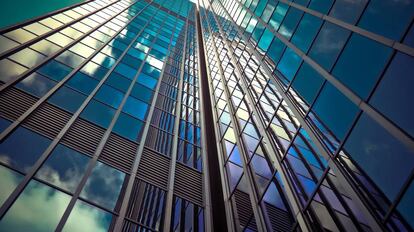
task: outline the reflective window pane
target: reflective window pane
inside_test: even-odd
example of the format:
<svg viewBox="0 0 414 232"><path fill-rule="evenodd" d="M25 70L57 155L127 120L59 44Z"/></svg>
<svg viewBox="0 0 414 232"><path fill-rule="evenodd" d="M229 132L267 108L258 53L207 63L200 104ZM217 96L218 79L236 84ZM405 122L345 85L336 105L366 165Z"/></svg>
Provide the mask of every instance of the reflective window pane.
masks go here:
<svg viewBox="0 0 414 232"><path fill-rule="evenodd" d="M81 117L94 123L102 127L107 128L109 125L115 113L115 110L97 101L93 100L91 100L91 101L81 114Z"/></svg>
<svg viewBox="0 0 414 232"><path fill-rule="evenodd" d="M1 188L0 195L0 206L3 205L3 204L15 189L20 182L23 178L23 175L20 174L12 170L1 165L0 166L0 184Z"/></svg>
<svg viewBox="0 0 414 232"><path fill-rule="evenodd" d="M76 112L82 103L83 103L86 98L86 96L70 88L63 86L49 98L48 102L53 104L72 113Z"/></svg>
<svg viewBox="0 0 414 232"><path fill-rule="evenodd" d="M32 73L32 74L28 76L21 81L17 84L16 83L16 87L24 91L32 94L35 96L39 97L39 98L43 96L52 88L56 85L56 82L49 79L37 73Z"/></svg>

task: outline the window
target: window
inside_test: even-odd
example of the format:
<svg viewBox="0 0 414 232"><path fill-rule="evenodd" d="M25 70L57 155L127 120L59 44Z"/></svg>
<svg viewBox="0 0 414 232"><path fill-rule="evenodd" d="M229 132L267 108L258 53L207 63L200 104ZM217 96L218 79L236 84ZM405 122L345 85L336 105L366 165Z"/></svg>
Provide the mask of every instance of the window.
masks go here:
<svg viewBox="0 0 414 232"><path fill-rule="evenodd" d="M67 85L74 89L75 89L87 95L89 95L94 89L97 86L98 82L98 81L92 78L87 75L80 72L77 72L76 74L72 76L68 82L65 84Z"/></svg>
<svg viewBox="0 0 414 232"><path fill-rule="evenodd" d="M70 88L63 86L49 98L48 102L53 104L59 107L72 113L76 112L80 106L84 101L86 98L86 96Z"/></svg>
<svg viewBox="0 0 414 232"><path fill-rule="evenodd" d="M412 181L410 185L406 191L402 199L397 207L398 210L403 216L406 220L411 226L412 227L414 227L414 216L413 207L412 207L414 204L414 182Z"/></svg>
<svg viewBox="0 0 414 232"><path fill-rule="evenodd" d="M137 72L138 71L134 69L129 66L122 63L119 63L115 69L115 73L116 72L122 75L127 78L132 80Z"/></svg>
<svg viewBox="0 0 414 232"><path fill-rule="evenodd" d="M0 222L0 228L5 231L25 232L28 231L54 231L60 220L70 200L70 196L32 179L4 216Z"/></svg>
<svg viewBox="0 0 414 232"><path fill-rule="evenodd" d="M324 14L327 14L333 2L333 0L312 0L310 4L309 3L309 8L320 12Z"/></svg>
<svg viewBox="0 0 414 232"><path fill-rule="evenodd" d="M369 0L356 0L352 1L344 0L337 0L331 10L329 15L333 17L344 21L351 24L355 24L364 9L365 6L368 1Z"/></svg>
<svg viewBox="0 0 414 232"><path fill-rule="evenodd" d="M27 70L28 69L14 62L7 59L2 59L4 60L0 60L0 81L7 82L9 82L13 80L18 76Z"/></svg>
<svg viewBox="0 0 414 232"><path fill-rule="evenodd" d="M271 42L272 42L273 36L273 34L267 29L266 29L259 41L258 46L262 51L266 52L269 47Z"/></svg>
<svg viewBox="0 0 414 232"><path fill-rule="evenodd" d="M109 76L105 83L123 92L126 92L130 86L131 80L126 78L118 73L112 72Z"/></svg>
<svg viewBox="0 0 414 232"><path fill-rule="evenodd" d="M123 93L109 86L104 84L105 85L102 85L98 92L96 94L94 98L100 100L100 101L109 105L115 108L118 108L121 103L122 100L124 95Z"/></svg>
<svg viewBox="0 0 414 232"><path fill-rule="evenodd" d="M123 58L122 61L124 63L138 70L141 65L142 61L142 60L137 59L131 56L126 54Z"/></svg>
<svg viewBox="0 0 414 232"><path fill-rule="evenodd" d="M0 162L7 164L23 172L27 172L42 154L46 149L49 145L50 141L49 139L42 136L27 129L22 127L19 127L0 144L0 149L1 153L0 158ZM24 146L21 145L24 144Z"/></svg>
<svg viewBox="0 0 414 232"><path fill-rule="evenodd" d="M127 113L141 120L144 120L147 112L148 106L149 105L145 103L130 96L129 96L122 110L122 111Z"/></svg>
<svg viewBox="0 0 414 232"><path fill-rule="evenodd" d="M329 71L333 65L342 48L345 44L350 33L349 31L333 24L325 22L309 52L309 56L322 66L324 68Z"/></svg>
<svg viewBox="0 0 414 232"><path fill-rule="evenodd" d="M61 63L54 60L52 60L50 61L44 65L39 69L39 73L40 73L54 80L59 82L60 81L67 75L72 71L72 69L65 65L64 65Z"/></svg>
<svg viewBox="0 0 414 232"><path fill-rule="evenodd" d="M288 12L286 16L283 21L283 22L278 31L285 37L288 39L290 39L304 12L295 8L291 7Z"/></svg>
<svg viewBox="0 0 414 232"><path fill-rule="evenodd" d="M288 5L283 3L279 3L276 8L272 16L272 17L269 22L269 25L273 27L273 29L277 31L278 30L281 23L286 14L289 7Z"/></svg>
<svg viewBox="0 0 414 232"><path fill-rule="evenodd" d="M143 73L141 73L138 78L137 81L139 83L153 90L155 89L157 82L157 80Z"/></svg>
<svg viewBox="0 0 414 232"><path fill-rule="evenodd" d="M24 91L32 94L35 96L39 97L39 98L43 96L52 88L57 84L53 81L37 73L32 73L32 74L28 76L15 85L17 86L16 87Z"/></svg>
<svg viewBox="0 0 414 232"><path fill-rule="evenodd" d="M101 66L96 64L93 62L89 62L80 70L84 73L99 80L101 80L105 75L108 71L109 70Z"/></svg>
<svg viewBox="0 0 414 232"><path fill-rule="evenodd" d="M59 55L56 59L57 60L73 68L75 68L81 64L85 59L82 57L71 52L67 50Z"/></svg>
<svg viewBox="0 0 414 232"><path fill-rule="evenodd" d="M159 75L160 77L161 71L159 69L155 68L152 66L146 63L145 63L143 67L142 72L149 75L154 78L158 79Z"/></svg>
<svg viewBox="0 0 414 232"><path fill-rule="evenodd" d="M0 180L2 191L1 189L2 193L0 195L0 205L4 205L3 204L15 189L21 181L23 179L23 175L20 174L12 170L1 165L0 166Z"/></svg>
<svg viewBox="0 0 414 232"><path fill-rule="evenodd" d="M112 214L109 213L101 209L95 207L80 200L78 200L75 205L64 226L62 232L86 231L92 231L101 232L108 231L111 224L112 218Z"/></svg>
<svg viewBox="0 0 414 232"><path fill-rule="evenodd" d="M41 63L46 57L43 55L29 48L26 48L10 56L10 60L11 59L29 68L31 68Z"/></svg>
<svg viewBox="0 0 414 232"><path fill-rule="evenodd" d="M114 132L124 137L133 141L138 141L140 137L140 133L141 129L143 126L143 122L140 121L124 113L121 113L113 129Z"/></svg>
<svg viewBox="0 0 414 232"><path fill-rule="evenodd" d="M405 130L412 136L414 137L414 125L412 121L414 113L413 108L411 107L414 97L412 89L414 85L414 81L412 77L412 72L414 64L414 58L408 55L401 53L397 53L387 70L382 80L376 90L370 102L371 105L375 106L379 111L392 120L398 125Z"/></svg>
<svg viewBox="0 0 414 232"><path fill-rule="evenodd" d="M286 47L283 42L282 42L277 38L275 36L269 48L267 55L274 63L278 63L279 60L281 56L282 55L285 48Z"/></svg>
<svg viewBox="0 0 414 232"><path fill-rule="evenodd" d="M111 210L115 208L126 174L100 162L97 162L82 191L80 196L104 207Z"/></svg>
<svg viewBox="0 0 414 232"><path fill-rule="evenodd" d="M322 23L322 20L316 17L309 14L305 14L300 22L300 23L295 33L292 38L292 43L296 45L301 50L306 53L310 47Z"/></svg>
<svg viewBox="0 0 414 232"><path fill-rule="evenodd" d="M350 39L333 70L333 75L343 83L363 98L367 98L373 87L380 75L391 53L392 49L384 46L376 42L356 34L353 34Z"/></svg>
<svg viewBox="0 0 414 232"><path fill-rule="evenodd" d="M135 83L131 93L131 95L138 99L143 101L147 103L150 103L151 99L152 99L153 91L150 89L138 83Z"/></svg>
<svg viewBox="0 0 414 232"><path fill-rule="evenodd" d="M352 123L359 109L341 93L335 87L328 83L326 83L322 90L313 107L314 112L316 112L318 117L322 120L332 132L334 134L341 140L345 135Z"/></svg>
<svg viewBox="0 0 414 232"><path fill-rule="evenodd" d="M83 176L87 166L89 158L82 154L63 145L59 144L53 151L49 157L36 174L37 178L41 179L70 192L74 192L79 183Z"/></svg>
<svg viewBox="0 0 414 232"><path fill-rule="evenodd" d="M404 34L406 30L412 19L414 10L414 2L411 0L406 1L384 0L379 1L371 1L367 7L358 24L359 26L372 32L377 33L386 37L399 41Z"/></svg>
<svg viewBox="0 0 414 232"><path fill-rule="evenodd" d="M81 115L81 117L98 125L102 127L107 128L109 125L115 113L115 110L97 101L93 100L91 100L87 107L84 110Z"/></svg>
<svg viewBox="0 0 414 232"><path fill-rule="evenodd" d="M277 67L277 68L284 76L287 80L289 82L292 80L300 65L302 61L302 60L292 49L288 48L286 48L285 52L282 57Z"/></svg>
<svg viewBox="0 0 414 232"><path fill-rule="evenodd" d="M301 95L309 105L312 103L324 81L324 78L319 75L311 66L304 62L298 72L293 82L293 87L299 95Z"/></svg>
<svg viewBox="0 0 414 232"><path fill-rule="evenodd" d="M403 185L412 171L414 166L414 153L397 139L391 135L375 122L368 116L363 114L359 120L345 144L345 149L349 154L353 161L355 161L358 165L384 193L391 201L394 200Z"/></svg>

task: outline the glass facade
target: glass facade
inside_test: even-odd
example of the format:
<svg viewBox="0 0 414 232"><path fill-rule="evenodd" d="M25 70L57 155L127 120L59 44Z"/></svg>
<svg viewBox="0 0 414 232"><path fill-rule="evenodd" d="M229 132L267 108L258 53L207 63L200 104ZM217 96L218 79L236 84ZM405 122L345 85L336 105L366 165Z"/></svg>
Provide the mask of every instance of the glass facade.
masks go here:
<svg viewBox="0 0 414 232"><path fill-rule="evenodd" d="M304 231L413 231L414 125L411 120L412 76L414 61L414 1L310 0L275 1L267 0L201 0L197 2L158 0L94 0L85 2L0 30L0 231Z"/></svg>

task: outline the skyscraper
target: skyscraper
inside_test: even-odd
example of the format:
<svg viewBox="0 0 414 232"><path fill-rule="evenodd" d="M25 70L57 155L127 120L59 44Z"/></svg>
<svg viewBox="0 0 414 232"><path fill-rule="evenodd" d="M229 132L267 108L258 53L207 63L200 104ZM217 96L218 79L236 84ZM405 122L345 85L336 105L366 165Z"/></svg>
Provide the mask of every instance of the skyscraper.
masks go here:
<svg viewBox="0 0 414 232"><path fill-rule="evenodd" d="M414 124L411 119L414 54L414 1L322 0L275 1L257 0L202 0L198 2L158 0L97 0L88 1L0 30L0 231L385 231L412 231L414 227Z"/></svg>

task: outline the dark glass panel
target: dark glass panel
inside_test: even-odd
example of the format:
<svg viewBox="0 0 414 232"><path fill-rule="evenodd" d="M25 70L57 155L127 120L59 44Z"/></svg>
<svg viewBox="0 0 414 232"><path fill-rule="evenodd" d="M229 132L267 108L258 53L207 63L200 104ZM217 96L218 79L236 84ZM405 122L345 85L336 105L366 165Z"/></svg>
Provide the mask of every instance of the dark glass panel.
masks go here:
<svg viewBox="0 0 414 232"><path fill-rule="evenodd" d="M100 100L100 101L109 105L115 108L118 108L123 98L124 94L121 92L109 86L104 84L105 85L102 85L96 94L94 98Z"/></svg>
<svg viewBox="0 0 414 232"><path fill-rule="evenodd" d="M80 72L77 72L74 76L73 75L67 83L67 85L87 95L89 95L94 89L97 86L98 82L97 80L92 78L87 75Z"/></svg>
<svg viewBox="0 0 414 232"><path fill-rule="evenodd" d="M353 1L345 0L336 0L334 5L331 10L329 15L336 18L346 22L352 24L356 23L364 8L368 0L351 0Z"/></svg>
<svg viewBox="0 0 414 232"><path fill-rule="evenodd" d="M84 101L86 98L86 96L70 88L63 86L49 98L48 102L53 104L66 110L72 113L76 112L76 111Z"/></svg>
<svg viewBox="0 0 414 232"><path fill-rule="evenodd" d="M35 96L39 97L39 98L43 96L52 88L56 85L56 82L49 79L37 73L32 73L32 74L28 76L15 85L17 86L16 87L24 91L32 94Z"/></svg>
<svg viewBox="0 0 414 232"><path fill-rule="evenodd" d="M130 96L127 100L122 110L122 111L127 113L141 120L144 120L148 109L148 104L145 103Z"/></svg>
<svg viewBox="0 0 414 232"><path fill-rule="evenodd" d="M93 100L91 100L91 101L81 114L81 117L94 123L102 127L107 128L109 125L115 113L115 110L97 101Z"/></svg>
<svg viewBox="0 0 414 232"><path fill-rule="evenodd" d="M60 81L68 74L73 70L69 67L61 63L54 60L53 60L51 61L50 61L44 65L39 69L39 73L40 73L54 80L59 82Z"/></svg>
<svg viewBox="0 0 414 232"><path fill-rule="evenodd" d="M140 133L141 130L144 124L144 123L124 113L121 113L113 129L114 132L124 137L133 141L138 141Z"/></svg>
<svg viewBox="0 0 414 232"><path fill-rule="evenodd" d="M318 92L324 81L324 78L320 76L320 74L311 67L311 66L304 62L298 72L293 82L293 87L299 95L301 95L305 100L308 104L311 104L315 98Z"/></svg>

